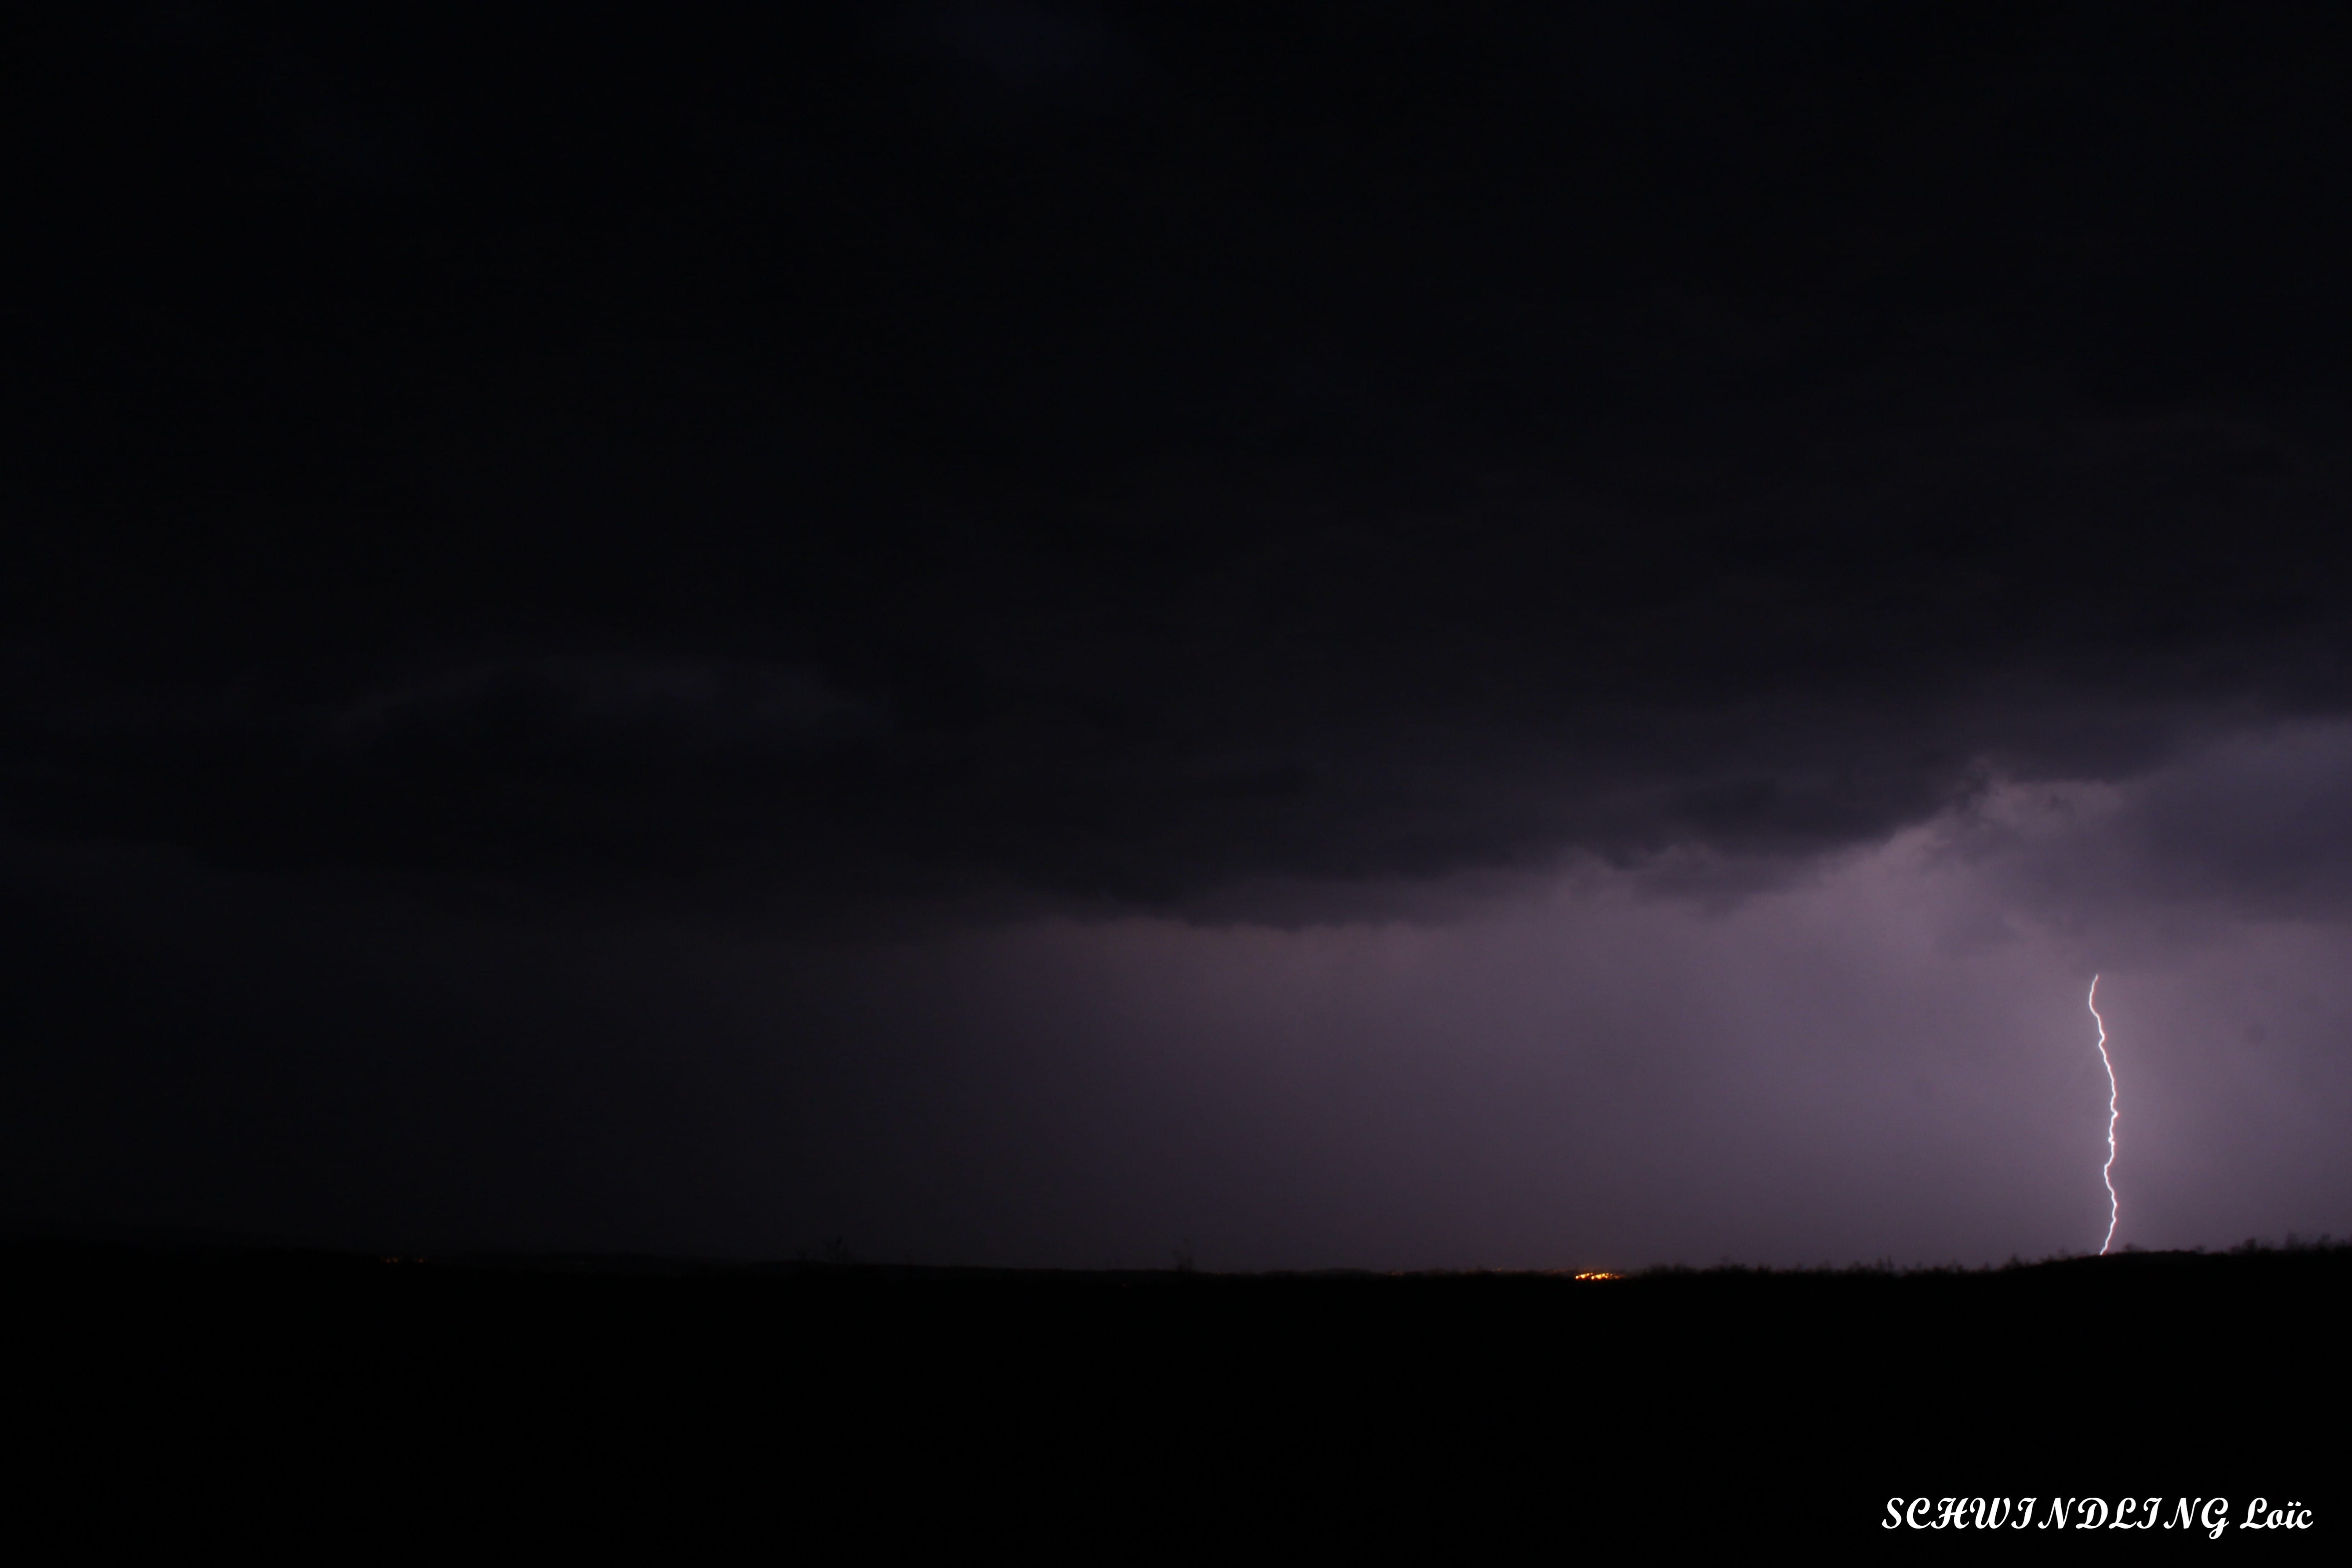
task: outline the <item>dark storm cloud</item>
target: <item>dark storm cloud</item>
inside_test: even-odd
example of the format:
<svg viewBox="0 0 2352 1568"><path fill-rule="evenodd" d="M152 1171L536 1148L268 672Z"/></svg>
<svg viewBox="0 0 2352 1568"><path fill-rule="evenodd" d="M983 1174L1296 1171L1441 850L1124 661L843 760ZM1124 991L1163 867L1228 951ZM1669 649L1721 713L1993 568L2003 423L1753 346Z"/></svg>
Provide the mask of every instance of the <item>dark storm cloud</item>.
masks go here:
<svg viewBox="0 0 2352 1568"><path fill-rule="evenodd" d="M785 637L726 646L749 619L617 645L567 630L548 652L426 652L345 670L277 664L136 688L103 666L72 674L76 701L33 682L19 710L18 802L85 832L133 831L279 865L436 868L587 889L668 887L753 904L796 887L831 901L858 885L916 893L995 880L1065 893L1189 902L1248 879L1374 879L1507 865L1576 847L1635 859L1683 843L1783 859L1884 835L2004 775L2127 776L2216 722L2328 706L2342 658L2325 594L2290 558L2328 496L2265 431L2174 417L2095 430L1915 438L1886 484L1798 497L1743 560L1737 512L1682 528L1552 487L1413 517L1379 496L1314 517L1299 498L1181 497L1186 533L1151 519L1066 550L921 539L865 600L824 601L838 557L775 574ZM2011 537L1982 540L1964 520L1995 513ZM794 637L799 613L834 623Z"/></svg>
<svg viewBox="0 0 2352 1568"><path fill-rule="evenodd" d="M17 832L184 846L227 865L447 876L631 900L793 910L979 892L1233 912L1245 887L1396 882L1591 850L1628 861L1681 849L1783 866L1922 820L2000 777L2128 778L2224 721L2336 710L2347 697L2344 351L2335 24L2107 8L1647 7L1298 10L976 5L803 10L765 32L532 11L493 29L408 8L316 25L218 11L174 30L63 26L38 127L43 286L16 323L30 366L14 399L5 796Z"/></svg>
<svg viewBox="0 0 2352 1568"><path fill-rule="evenodd" d="M2352 902L2352 736L2340 720L2250 727L2213 739L2120 785L2066 781L2000 786L1953 816L1952 853L1998 868L1990 880L2011 904L2042 910L2063 921L2095 921L2126 928L2134 916L2171 933L2244 921L2341 922Z"/></svg>

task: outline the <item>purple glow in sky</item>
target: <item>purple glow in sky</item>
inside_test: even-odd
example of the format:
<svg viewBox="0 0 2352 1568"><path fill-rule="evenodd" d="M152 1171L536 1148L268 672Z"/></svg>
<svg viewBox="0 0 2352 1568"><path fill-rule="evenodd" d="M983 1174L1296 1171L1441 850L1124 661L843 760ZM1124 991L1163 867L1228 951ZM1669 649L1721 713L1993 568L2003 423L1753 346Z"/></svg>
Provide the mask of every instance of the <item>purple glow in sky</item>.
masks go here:
<svg viewBox="0 0 2352 1568"><path fill-rule="evenodd" d="M1770 886L1708 889L1690 864L1637 872L1591 863L1367 896L1379 912L1292 926L1049 915L940 933L815 942L660 926L555 927L481 914L453 926L398 900L299 895L269 881L95 859L37 866L48 930L147 962L229 1009L195 1055L172 1058L126 1028L16 1057L7 1169L54 1211L96 1218L129 1212L306 1236L442 1247L516 1244L786 1255L835 1237L871 1257L1054 1266L1160 1265L1188 1237L1205 1268L1635 1267L1653 1262L1988 1261L2067 1252L2102 1227L2079 1152L2112 1087L2076 1030L2085 953L2109 954L2101 1014L2135 1045L2135 1213L2113 1240L2161 1248L2343 1228L2352 1162L2336 1131L2352 1101L2346 911L2307 881L2243 899L2242 879L2183 881L2177 824L2192 820L2209 866L2263 855L2282 809L2352 780L2352 741L2340 726L2301 726L2233 738L2123 785L2011 784L1878 845L1787 868ZM163 1170L135 1152L164 1139L180 1153ZM100 996L79 1005L100 1020L132 1003ZM2238 785L2225 812L2211 786L2225 767Z"/></svg>

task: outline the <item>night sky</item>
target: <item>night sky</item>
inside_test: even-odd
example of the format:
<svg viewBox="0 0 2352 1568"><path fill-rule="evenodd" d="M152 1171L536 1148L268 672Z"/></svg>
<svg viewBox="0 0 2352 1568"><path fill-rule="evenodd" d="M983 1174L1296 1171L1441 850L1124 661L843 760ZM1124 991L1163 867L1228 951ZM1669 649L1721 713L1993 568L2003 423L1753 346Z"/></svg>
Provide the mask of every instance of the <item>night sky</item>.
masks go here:
<svg viewBox="0 0 2352 1568"><path fill-rule="evenodd" d="M1212 1270L1992 1261L2100 1246L2107 1089L2084 994L2096 972L2120 1085L2119 1244L2173 1248L2352 1227L2352 14L2341 5L2141 4L799 3L730 19L601 5L61 5L9 24L5 424L0 424L0 1224L407 1249L528 1248Z"/></svg>

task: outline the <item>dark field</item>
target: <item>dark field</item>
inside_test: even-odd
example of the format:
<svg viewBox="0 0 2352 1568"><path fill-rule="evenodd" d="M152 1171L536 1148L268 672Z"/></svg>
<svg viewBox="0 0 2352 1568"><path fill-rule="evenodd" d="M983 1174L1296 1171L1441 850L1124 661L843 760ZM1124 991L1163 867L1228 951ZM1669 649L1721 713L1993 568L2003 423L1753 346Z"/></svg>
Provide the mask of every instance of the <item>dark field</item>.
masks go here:
<svg viewBox="0 0 2352 1568"><path fill-rule="evenodd" d="M231 1547L333 1534L332 1558L462 1538L520 1552L557 1538L646 1552L767 1532L762 1556L809 1547L880 1554L900 1543L1055 1543L1092 1555L1552 1537L1564 1548L1600 1542L1878 1538L1891 1496L2139 1496L2292 1500L2315 1510L2314 1531L2252 1539L2305 1548L2335 1526L2343 1340L2352 1249L2329 1247L2075 1259L1977 1272L1667 1270L1600 1283L1533 1274L1308 1275L1039 1271L541 1258L386 1260L340 1254L23 1244L5 1253L6 1292L18 1307L11 1409L19 1518L55 1518L93 1550L121 1532Z"/></svg>

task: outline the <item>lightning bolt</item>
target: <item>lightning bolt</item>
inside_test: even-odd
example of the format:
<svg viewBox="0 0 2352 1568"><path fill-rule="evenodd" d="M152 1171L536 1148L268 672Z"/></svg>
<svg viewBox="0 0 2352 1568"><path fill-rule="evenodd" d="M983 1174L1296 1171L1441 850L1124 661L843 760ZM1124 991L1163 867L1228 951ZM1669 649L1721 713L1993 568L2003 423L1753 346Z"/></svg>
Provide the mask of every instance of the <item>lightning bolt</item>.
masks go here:
<svg viewBox="0 0 2352 1568"><path fill-rule="evenodd" d="M2097 1047L2110 1082L2110 1118L2107 1131L2108 1154L2102 1176L2110 1199L2111 1211L2110 1225L2099 1256L2108 1255L2119 1218L2119 1201L2112 1181L2112 1168L2116 1155L2117 1089L2114 1068L2106 1048L2107 1039L2103 1019L2096 1006L2096 991L2099 976L2095 974L2088 995L2088 1005L2098 1028Z"/></svg>

